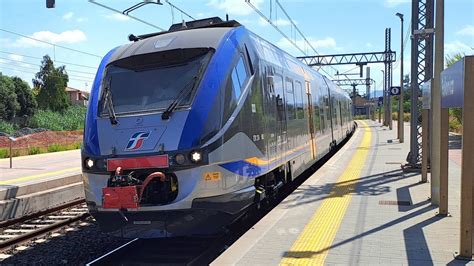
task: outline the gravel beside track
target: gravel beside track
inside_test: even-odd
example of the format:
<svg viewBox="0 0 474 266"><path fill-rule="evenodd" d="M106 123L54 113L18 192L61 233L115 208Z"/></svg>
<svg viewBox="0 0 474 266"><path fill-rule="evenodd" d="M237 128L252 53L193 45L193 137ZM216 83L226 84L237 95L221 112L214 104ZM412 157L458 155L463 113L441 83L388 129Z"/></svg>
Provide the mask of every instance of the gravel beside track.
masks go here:
<svg viewBox="0 0 474 266"><path fill-rule="evenodd" d="M24 244L19 248L28 247L28 249L23 250L13 249L3 253L11 256L0 261L0 265L82 265L124 244L131 240L127 239L113 237L102 233L94 222L92 218L88 218L86 221L77 223L67 228L61 229L55 233L37 239L36 242L32 241Z"/></svg>

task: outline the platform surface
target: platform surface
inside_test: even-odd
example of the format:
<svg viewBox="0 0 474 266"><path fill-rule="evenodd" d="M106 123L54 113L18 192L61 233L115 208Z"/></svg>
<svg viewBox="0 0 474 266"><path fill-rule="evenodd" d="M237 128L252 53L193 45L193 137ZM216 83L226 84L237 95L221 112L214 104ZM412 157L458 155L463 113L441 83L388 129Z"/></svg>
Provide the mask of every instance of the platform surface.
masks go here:
<svg viewBox="0 0 474 266"><path fill-rule="evenodd" d="M359 123L360 127L348 143L322 167L215 260L211 265L447 265L463 265L472 263L453 259L459 248L460 204L460 146L455 143L460 139L453 136L454 141L450 144L449 179L449 210L451 217L436 217L438 208L432 205L430 199L430 183L420 183L421 175L417 173L402 172L401 166L405 161L409 148L409 125L405 124L405 138L408 142L400 144L396 138L396 123L391 131L375 122L367 120Z"/></svg>
<svg viewBox="0 0 474 266"><path fill-rule="evenodd" d="M81 174L81 167L80 150L73 150L69 151L49 153L28 156L14 157L13 160L12 169L9 168L10 164L9 159L0 159L0 190L2 186L22 185L36 183L54 179L59 179L68 176Z"/></svg>

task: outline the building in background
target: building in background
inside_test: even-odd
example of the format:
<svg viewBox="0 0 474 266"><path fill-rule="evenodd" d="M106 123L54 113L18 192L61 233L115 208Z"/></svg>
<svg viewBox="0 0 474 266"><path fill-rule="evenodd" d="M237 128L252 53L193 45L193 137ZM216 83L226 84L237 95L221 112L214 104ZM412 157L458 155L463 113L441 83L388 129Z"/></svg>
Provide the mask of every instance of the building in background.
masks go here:
<svg viewBox="0 0 474 266"><path fill-rule="evenodd" d="M83 106L87 106L88 101L89 97L89 93L81 90L69 87L66 87L65 90L68 95L69 100L72 105Z"/></svg>

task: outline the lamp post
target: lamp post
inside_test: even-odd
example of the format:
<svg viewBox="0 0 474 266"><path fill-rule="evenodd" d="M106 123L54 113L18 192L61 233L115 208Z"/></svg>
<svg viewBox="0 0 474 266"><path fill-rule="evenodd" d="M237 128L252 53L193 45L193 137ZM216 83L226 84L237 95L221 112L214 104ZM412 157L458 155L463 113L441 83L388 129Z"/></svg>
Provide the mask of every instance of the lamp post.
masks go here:
<svg viewBox="0 0 474 266"><path fill-rule="evenodd" d="M387 112L386 107L388 103L387 98L386 85L385 78L385 74L384 70L381 70L383 77L383 104L384 112L383 121L383 125L386 126L388 125L387 116Z"/></svg>
<svg viewBox="0 0 474 266"><path fill-rule="evenodd" d="M400 38L400 46L401 44L400 53L400 90L399 100L398 119L398 138L400 143L404 143L404 121L403 100L404 96L403 87L403 76L404 64L403 59L404 61L404 57L403 30L403 26L404 22L403 15L404 14L398 13L395 14L400 18L401 25Z"/></svg>

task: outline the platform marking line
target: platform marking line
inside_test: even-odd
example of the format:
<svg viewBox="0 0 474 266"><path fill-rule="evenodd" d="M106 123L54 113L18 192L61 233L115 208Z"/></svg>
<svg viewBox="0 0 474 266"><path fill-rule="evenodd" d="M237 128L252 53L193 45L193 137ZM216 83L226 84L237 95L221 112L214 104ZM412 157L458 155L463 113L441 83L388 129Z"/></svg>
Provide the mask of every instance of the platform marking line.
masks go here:
<svg viewBox="0 0 474 266"><path fill-rule="evenodd" d="M306 225L296 241L292 244L291 250L285 253L279 265L323 265L349 205L352 195L356 190L356 186L366 162L371 142L371 129L364 121L359 121L359 128L364 129L364 135L352 158L347 166L339 177L335 185L323 201L319 208Z"/></svg>
<svg viewBox="0 0 474 266"><path fill-rule="evenodd" d="M4 185L15 184L15 183L28 181L44 177L52 176L79 171L82 167L75 167L73 168L69 168L56 171L47 172L45 173L39 174L23 177L16 178L2 181L0 181L0 185Z"/></svg>
<svg viewBox="0 0 474 266"><path fill-rule="evenodd" d="M90 262L85 265L88 266L89 266L104 258L109 255L121 249L138 240L140 238L135 238L128 242L109 252Z"/></svg>
<svg viewBox="0 0 474 266"><path fill-rule="evenodd" d="M55 153L50 152L32 155L25 155L21 156L13 157L13 161L18 161L31 159L35 159L43 157L52 156L61 155L69 153L80 153L80 149L76 149L72 150L56 152L53 152ZM0 158L0 162L6 162L10 160L9 158L2 158L1 160Z"/></svg>

